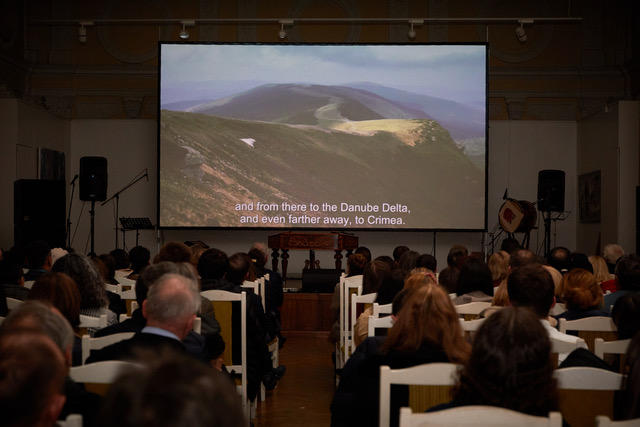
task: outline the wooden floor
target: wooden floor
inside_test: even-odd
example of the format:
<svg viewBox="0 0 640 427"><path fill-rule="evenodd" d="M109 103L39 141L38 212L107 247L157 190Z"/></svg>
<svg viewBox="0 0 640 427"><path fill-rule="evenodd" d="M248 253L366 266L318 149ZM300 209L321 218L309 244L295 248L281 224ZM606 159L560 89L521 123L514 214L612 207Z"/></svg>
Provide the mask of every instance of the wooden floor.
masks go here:
<svg viewBox="0 0 640 427"><path fill-rule="evenodd" d="M333 347L327 340L327 334L316 335L290 332L286 332L287 341L280 353L280 363L286 365L287 371L275 390L267 393L266 401L259 404L255 426L302 426L306 427L321 426L328 426L330 422L330 404L334 394L334 376L331 355Z"/></svg>

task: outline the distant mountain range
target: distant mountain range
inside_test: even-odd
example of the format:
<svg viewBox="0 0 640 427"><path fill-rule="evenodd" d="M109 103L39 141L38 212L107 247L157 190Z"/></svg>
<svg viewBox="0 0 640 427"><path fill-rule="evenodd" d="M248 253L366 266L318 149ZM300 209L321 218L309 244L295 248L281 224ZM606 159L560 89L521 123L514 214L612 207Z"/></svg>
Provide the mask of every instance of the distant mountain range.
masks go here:
<svg viewBox="0 0 640 427"><path fill-rule="evenodd" d="M199 93L198 99L179 101L163 104L162 108L174 111L185 111L230 118L326 127L341 121L351 121L385 119L434 119L446 128L454 139L485 137L485 122L483 110L445 99L417 94L367 82L361 82L339 86L292 83L288 84L264 84L250 89L232 93L230 88L223 92L218 92L222 97L205 99L212 92L194 91L192 97Z"/></svg>

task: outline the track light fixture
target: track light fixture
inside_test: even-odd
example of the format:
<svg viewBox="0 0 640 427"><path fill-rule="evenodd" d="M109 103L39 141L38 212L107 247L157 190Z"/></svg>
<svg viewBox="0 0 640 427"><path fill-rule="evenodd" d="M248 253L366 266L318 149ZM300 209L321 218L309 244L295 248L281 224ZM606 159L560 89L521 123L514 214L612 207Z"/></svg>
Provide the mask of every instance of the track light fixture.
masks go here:
<svg viewBox="0 0 640 427"><path fill-rule="evenodd" d="M411 19L409 20L410 28L407 35L410 40L414 40L416 37L416 32L414 28L414 25L418 26L423 25L424 21L423 19Z"/></svg>
<svg viewBox="0 0 640 427"><path fill-rule="evenodd" d="M180 33L179 34L180 39L185 40L189 39L190 35L186 28L187 26L191 27L195 25L195 21L193 20L183 20L179 22L182 24L182 29Z"/></svg>
<svg viewBox="0 0 640 427"><path fill-rule="evenodd" d="M283 19L278 21L279 22L281 26L279 32L278 31L278 36L280 40L284 40L287 36L287 33L285 29L285 25L289 25L289 26L293 25L293 20L289 19Z"/></svg>
<svg viewBox="0 0 640 427"><path fill-rule="evenodd" d="M528 37L526 33L524 28L524 24L533 24L533 19L520 19L518 20L519 26L515 28L515 32L516 36L519 41L519 42L524 43L528 40Z"/></svg>
<svg viewBox="0 0 640 427"><path fill-rule="evenodd" d="M79 23L80 25L78 31L79 41L82 43L86 43L87 39L87 32L86 27L89 26L93 26L95 22L91 21L80 21Z"/></svg>

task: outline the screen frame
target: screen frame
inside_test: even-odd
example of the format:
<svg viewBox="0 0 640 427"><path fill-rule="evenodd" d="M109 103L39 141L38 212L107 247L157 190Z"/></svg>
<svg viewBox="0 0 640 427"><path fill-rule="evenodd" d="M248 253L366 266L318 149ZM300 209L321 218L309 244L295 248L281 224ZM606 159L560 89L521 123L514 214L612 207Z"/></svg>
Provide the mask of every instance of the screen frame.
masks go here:
<svg viewBox="0 0 640 427"><path fill-rule="evenodd" d="M488 165L490 144L488 136L489 132L489 42L428 42L424 43L408 42L366 43L368 42L354 43L327 42L323 43L259 42L211 42L189 41L159 41L158 46L157 85L158 96L157 109L156 154L157 162L156 167L157 171L156 178L156 222L158 230L226 230L249 231L278 231L348 232L357 231L385 232L488 232ZM162 226L160 220L160 175L161 153L161 91L162 49L163 45L219 45L280 46L286 45L297 46L430 46L483 46L485 50L485 129L484 208L484 224L482 228L421 228L343 227L296 227L286 226L282 227L264 226Z"/></svg>

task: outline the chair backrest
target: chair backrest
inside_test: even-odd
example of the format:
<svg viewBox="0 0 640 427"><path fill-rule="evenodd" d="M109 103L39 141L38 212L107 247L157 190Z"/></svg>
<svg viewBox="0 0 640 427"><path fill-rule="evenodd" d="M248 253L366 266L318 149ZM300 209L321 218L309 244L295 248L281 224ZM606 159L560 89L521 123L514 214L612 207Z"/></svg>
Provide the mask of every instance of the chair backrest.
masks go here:
<svg viewBox="0 0 640 427"><path fill-rule="evenodd" d="M503 408L491 406L463 406L434 412L424 413L413 413L411 408L401 408L400 415L400 427L437 426L447 426L449 425L463 427L464 426L494 426L505 427L509 426L530 427L562 427L562 415L558 412L553 412L549 413L549 417L540 417L522 413Z"/></svg>
<svg viewBox="0 0 640 427"><path fill-rule="evenodd" d="M429 363L403 369L390 369L389 366L381 366L380 371L380 379L379 422L380 427L387 427L390 423L390 406L391 384L418 385L443 386L453 386L457 379L458 371L462 365L447 363Z"/></svg>
<svg viewBox="0 0 640 427"><path fill-rule="evenodd" d="M586 345L583 339L579 338L574 342L563 341L558 339L554 337L550 337L551 345L552 347L551 352L560 354L563 353L570 353L576 349L582 347L584 348Z"/></svg>
<svg viewBox="0 0 640 427"><path fill-rule="evenodd" d="M351 326L351 342L350 355L354 352L356 347L355 342L355 327L357 318L358 308L358 304L373 304L376 298L377 294L375 293L369 293L371 294L359 295L352 295L351 298L350 322Z"/></svg>
<svg viewBox="0 0 640 427"><path fill-rule="evenodd" d="M124 313L119 315L119 322L121 323L131 318L132 317Z"/></svg>
<svg viewBox="0 0 640 427"><path fill-rule="evenodd" d="M611 317L605 316L593 316L581 319L573 320L567 320L563 318L559 319L558 328L559 331L565 333L568 331L578 331L578 336L584 339L590 350L594 352L594 344L595 338L601 338L611 340L617 339L617 329Z"/></svg>
<svg viewBox="0 0 640 427"><path fill-rule="evenodd" d="M84 315L80 314L80 321L79 328L94 328L99 329L103 328L107 326L107 315L103 314L98 317Z"/></svg>
<svg viewBox="0 0 640 427"><path fill-rule="evenodd" d="M92 338L88 335L83 335L81 339L82 357L82 364L84 365L87 359L90 355L91 350L98 350L103 348L109 345L131 338L134 334L133 332L127 332L125 333L119 333L96 338Z"/></svg>
<svg viewBox="0 0 640 427"><path fill-rule="evenodd" d="M24 301L15 298L7 297L6 298L6 302L8 310L10 311L20 306Z"/></svg>
<svg viewBox="0 0 640 427"><path fill-rule="evenodd" d="M623 375L603 369L587 367L572 367L554 370L554 377L557 381L558 389L558 407L569 425L593 425L595 417L599 415L613 416L614 408L614 393L622 387Z"/></svg>
<svg viewBox="0 0 640 427"><path fill-rule="evenodd" d="M57 426L60 427L82 427L83 425L83 418L81 414L70 414L64 419L66 420L58 420L57 422Z"/></svg>
<svg viewBox="0 0 640 427"><path fill-rule="evenodd" d="M108 291L118 295L121 295L122 291L123 291L122 286L121 284L116 285L110 284L105 284L105 289Z"/></svg>
<svg viewBox="0 0 640 427"><path fill-rule="evenodd" d="M25 281L23 286L27 289L29 289L30 290L33 286L35 282L34 280L29 280L31 281Z"/></svg>
<svg viewBox="0 0 640 427"><path fill-rule="evenodd" d="M375 336L375 329L380 328L391 328L393 325L393 318L390 316L380 318L380 317L369 316L368 323L368 336L370 337Z"/></svg>
<svg viewBox="0 0 640 427"><path fill-rule="evenodd" d="M373 304L373 316L376 317L380 317L380 314L391 314L392 312L392 304L390 303L381 305L375 302Z"/></svg>
<svg viewBox="0 0 640 427"><path fill-rule="evenodd" d="M196 317L194 320L192 329L195 333L200 334L201 334L202 326L202 321L201 317Z"/></svg>
<svg viewBox="0 0 640 427"><path fill-rule="evenodd" d="M94 363L71 367L69 373L70 378L76 382L98 384L112 384L122 370L122 369L140 366L137 364L132 362L122 361L103 361Z"/></svg>
<svg viewBox="0 0 640 427"><path fill-rule="evenodd" d="M636 427L640 425L640 418L637 418L629 420L619 421L613 421L607 416L600 415L596 417L596 427Z"/></svg>
<svg viewBox="0 0 640 427"><path fill-rule="evenodd" d="M247 321L246 292L237 293L220 290L208 290L201 292L201 295L211 301L215 308L216 318L220 324L221 328L220 334L225 342L225 349L223 355L224 362L228 371L233 371L237 374L241 374L241 380L240 393L242 398L243 408L246 420L250 420L250 406L248 401L247 386ZM241 365L234 365L232 352L233 344L233 329L238 327L232 324L232 305L234 301L240 302L240 313Z"/></svg>
<svg viewBox="0 0 640 427"><path fill-rule="evenodd" d="M566 311L566 307L565 304L561 303L556 303L551 309L549 312L549 315L554 316L560 315Z"/></svg>
<svg viewBox="0 0 640 427"><path fill-rule="evenodd" d="M472 302L455 306L456 310L459 315L466 316L464 315L473 316L478 316L482 311L491 306L491 302L483 302L475 301L477 302Z"/></svg>
<svg viewBox="0 0 640 427"><path fill-rule="evenodd" d="M481 324L484 322L485 318L478 318L480 319L468 320L460 319L460 323L462 328L464 332L473 332L477 331Z"/></svg>
<svg viewBox="0 0 640 427"><path fill-rule="evenodd" d="M346 277L341 277L339 282L340 290L340 317L339 321L340 327L340 350L342 354L342 359L345 363L350 355L353 325L351 325L350 309L351 307L351 299L352 295L361 295L362 289L362 275Z"/></svg>
<svg viewBox="0 0 640 427"><path fill-rule="evenodd" d="M120 295L121 299L125 301L125 304L127 309L127 313L130 317L134 310L134 302L137 308L137 304L135 290L133 287L132 289L124 291L122 291Z"/></svg>
<svg viewBox="0 0 640 427"><path fill-rule="evenodd" d="M595 347L594 354L603 360L605 354L626 354L629 345L631 340L630 339L622 340L610 341L606 341L601 338L596 338L594 347Z"/></svg>
<svg viewBox="0 0 640 427"><path fill-rule="evenodd" d="M137 280L130 279L126 277L122 277L120 278L116 277L116 279L119 283L122 286L135 287L136 281Z"/></svg>
<svg viewBox="0 0 640 427"><path fill-rule="evenodd" d="M448 294L451 300L455 299L457 296L457 294L455 293L450 293Z"/></svg>

